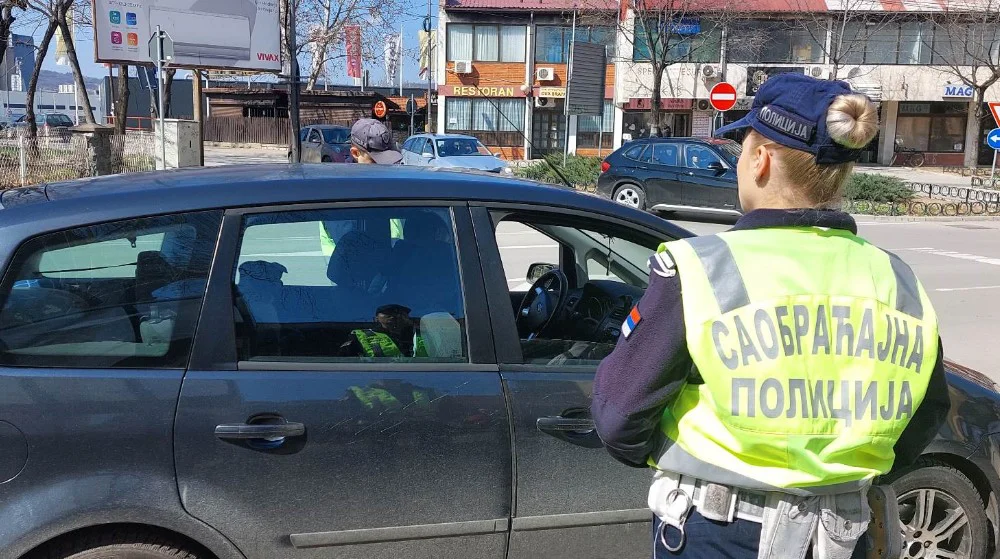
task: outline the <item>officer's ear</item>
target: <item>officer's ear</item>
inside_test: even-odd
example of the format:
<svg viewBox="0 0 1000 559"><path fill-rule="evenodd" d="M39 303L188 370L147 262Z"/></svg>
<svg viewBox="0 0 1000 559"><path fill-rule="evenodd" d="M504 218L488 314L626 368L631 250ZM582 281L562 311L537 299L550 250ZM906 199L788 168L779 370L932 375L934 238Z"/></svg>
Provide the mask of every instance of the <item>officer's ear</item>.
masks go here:
<svg viewBox="0 0 1000 559"><path fill-rule="evenodd" d="M774 154L773 149L775 145L769 142L756 143L752 150L751 157L751 167L755 181L759 185L763 185L767 183L771 174Z"/></svg>

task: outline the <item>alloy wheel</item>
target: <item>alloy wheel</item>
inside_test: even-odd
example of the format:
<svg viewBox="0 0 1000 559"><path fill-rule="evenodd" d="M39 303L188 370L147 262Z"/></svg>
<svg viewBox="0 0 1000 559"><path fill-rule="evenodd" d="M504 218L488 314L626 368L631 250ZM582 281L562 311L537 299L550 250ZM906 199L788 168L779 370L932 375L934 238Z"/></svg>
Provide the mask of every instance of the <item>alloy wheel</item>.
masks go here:
<svg viewBox="0 0 1000 559"><path fill-rule="evenodd" d="M631 187L624 187L618 191L615 197L615 201L623 205L635 208L639 208L641 200L638 191Z"/></svg>
<svg viewBox="0 0 1000 559"><path fill-rule="evenodd" d="M898 497L900 516L904 541L903 559L972 559L972 536L967 513L960 503L952 496L942 491L929 488L920 488L903 494Z"/></svg>

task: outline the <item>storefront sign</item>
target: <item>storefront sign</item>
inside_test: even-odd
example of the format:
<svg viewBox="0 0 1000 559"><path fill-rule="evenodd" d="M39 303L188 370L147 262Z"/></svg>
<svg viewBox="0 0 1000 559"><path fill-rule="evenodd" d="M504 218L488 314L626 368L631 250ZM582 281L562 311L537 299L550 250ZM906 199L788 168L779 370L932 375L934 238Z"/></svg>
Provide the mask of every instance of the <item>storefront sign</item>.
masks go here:
<svg viewBox="0 0 1000 559"><path fill-rule="evenodd" d="M487 87L465 86L452 86L450 96L459 96L476 97L480 96L491 97L515 97L515 87Z"/></svg>
<svg viewBox="0 0 1000 559"><path fill-rule="evenodd" d="M678 19L674 19L664 24L667 32L679 35L694 35L701 32L700 21L698 18L682 18Z"/></svg>
<svg viewBox="0 0 1000 559"><path fill-rule="evenodd" d="M795 73L802 74L806 71L804 67L772 67L750 66L747 70L746 95L754 97L762 84L769 78L782 73Z"/></svg>
<svg viewBox="0 0 1000 559"><path fill-rule="evenodd" d="M538 91L538 97L549 98L565 98L566 94L565 88L561 87L540 87Z"/></svg>
<svg viewBox="0 0 1000 559"><path fill-rule="evenodd" d="M973 88L970 86L962 84L946 84L944 87L942 96L946 98L973 98Z"/></svg>
<svg viewBox="0 0 1000 559"><path fill-rule="evenodd" d="M904 114L930 114L930 103L900 103L899 108L899 113Z"/></svg>
<svg viewBox="0 0 1000 559"><path fill-rule="evenodd" d="M687 110L691 110L693 105L693 100L687 99L666 98L661 100L661 109L666 110L676 110L680 111ZM630 98L628 103L624 107L625 110L650 110L652 105L650 98Z"/></svg>
<svg viewBox="0 0 1000 559"><path fill-rule="evenodd" d="M713 113L708 112L697 111L693 113L692 120L692 136L697 137L710 137L712 133L712 123Z"/></svg>
<svg viewBox="0 0 1000 559"><path fill-rule="evenodd" d="M753 97L746 97L737 99L736 103L732 109L734 111L747 111L751 110L753 101Z"/></svg>

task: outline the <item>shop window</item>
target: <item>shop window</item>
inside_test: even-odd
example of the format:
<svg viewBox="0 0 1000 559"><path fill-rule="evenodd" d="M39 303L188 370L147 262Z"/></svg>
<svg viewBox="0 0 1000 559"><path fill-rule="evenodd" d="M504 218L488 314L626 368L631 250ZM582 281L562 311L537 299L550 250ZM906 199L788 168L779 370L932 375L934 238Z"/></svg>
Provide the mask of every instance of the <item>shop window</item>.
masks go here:
<svg viewBox="0 0 1000 559"><path fill-rule="evenodd" d="M581 148L613 148L614 112L614 102L605 99L602 116L579 116L577 123L577 146Z"/></svg>
<svg viewBox="0 0 1000 559"><path fill-rule="evenodd" d="M447 28L447 61L468 60L484 62L525 62L526 27L515 25L493 25L449 24Z"/></svg>
<svg viewBox="0 0 1000 559"><path fill-rule="evenodd" d="M693 19L670 29L670 36L666 37L667 45L663 45L664 38L656 27L656 22L650 22L648 27L641 21L637 23L633 52L633 61L650 61L652 53L650 43L658 49L666 48L666 54L656 57L662 62L718 63L721 59L721 25L712 21Z"/></svg>
<svg viewBox="0 0 1000 559"><path fill-rule="evenodd" d="M446 99L446 132L473 135L488 146L507 147L515 147L523 145L522 133L524 120L525 100L520 98L461 98L454 97Z"/></svg>
<svg viewBox="0 0 1000 559"><path fill-rule="evenodd" d="M913 149L919 151L943 153L960 153L964 151L966 119L964 103L901 103L895 141L897 148Z"/></svg>
<svg viewBox="0 0 1000 559"><path fill-rule="evenodd" d="M819 23L786 21L753 20L735 25L731 28L729 52L733 61L739 63L822 63L824 59L825 27Z"/></svg>
<svg viewBox="0 0 1000 559"><path fill-rule="evenodd" d="M574 39L572 27L564 26L543 26L536 26L535 42L535 61L541 63L559 64L568 62L571 43ZM585 42L599 44L607 45L610 59L613 52L615 33L613 28L599 27L577 26L575 38L576 42Z"/></svg>

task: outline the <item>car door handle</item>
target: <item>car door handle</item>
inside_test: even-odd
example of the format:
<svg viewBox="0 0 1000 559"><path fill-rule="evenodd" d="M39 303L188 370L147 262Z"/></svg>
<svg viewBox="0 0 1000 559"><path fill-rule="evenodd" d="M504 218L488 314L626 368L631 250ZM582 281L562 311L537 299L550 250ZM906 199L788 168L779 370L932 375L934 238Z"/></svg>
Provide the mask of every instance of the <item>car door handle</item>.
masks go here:
<svg viewBox="0 0 1000 559"><path fill-rule="evenodd" d="M594 431L596 428L594 420L589 418L569 418L561 416L549 416L537 418L536 425L539 430L548 433L554 433L569 432L579 434L588 434Z"/></svg>
<svg viewBox="0 0 1000 559"><path fill-rule="evenodd" d="M688 171L687 173L689 176L693 176L696 174L692 171Z"/></svg>
<svg viewBox="0 0 1000 559"><path fill-rule="evenodd" d="M222 424L215 427L215 437L225 440L279 439L305 435L305 426L301 423L288 423L276 424Z"/></svg>

